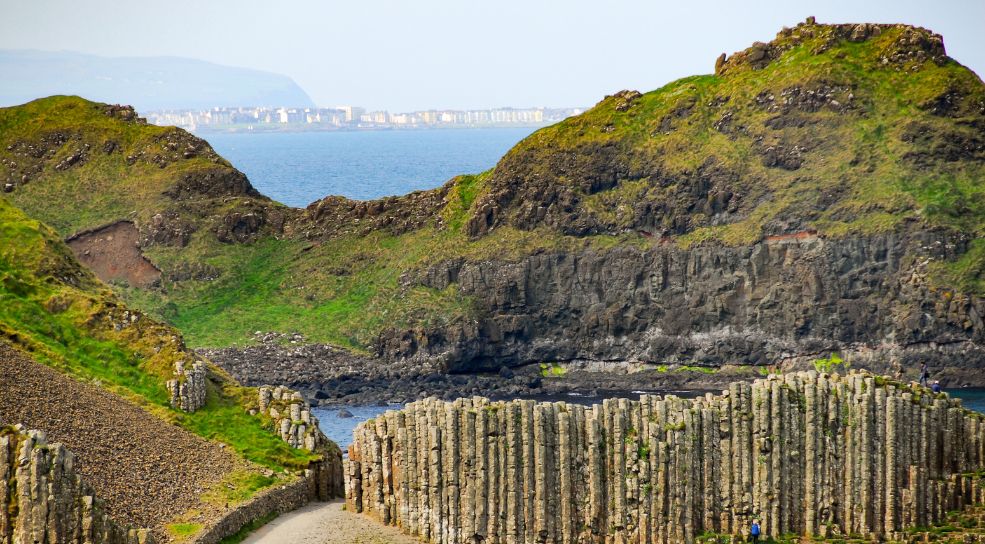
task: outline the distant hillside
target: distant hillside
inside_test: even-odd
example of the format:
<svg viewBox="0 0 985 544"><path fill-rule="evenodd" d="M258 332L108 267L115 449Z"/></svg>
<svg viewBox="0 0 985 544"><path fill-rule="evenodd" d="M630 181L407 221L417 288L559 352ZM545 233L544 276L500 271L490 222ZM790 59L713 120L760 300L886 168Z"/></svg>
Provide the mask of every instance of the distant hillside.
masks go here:
<svg viewBox="0 0 985 544"><path fill-rule="evenodd" d="M225 66L193 59L170 57L105 57L69 52L0 50L0 73L4 82L0 86L0 106L21 104L37 98L58 94L77 95L104 102L132 104L139 111L163 109L203 108L254 105L310 107L314 105L310 97L291 78L278 74L243 68Z"/></svg>

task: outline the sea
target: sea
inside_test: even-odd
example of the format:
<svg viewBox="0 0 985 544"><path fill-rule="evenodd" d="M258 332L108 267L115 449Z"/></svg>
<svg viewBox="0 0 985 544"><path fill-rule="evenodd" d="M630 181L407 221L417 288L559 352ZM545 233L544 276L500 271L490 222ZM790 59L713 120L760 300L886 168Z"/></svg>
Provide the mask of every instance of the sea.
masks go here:
<svg viewBox="0 0 985 544"><path fill-rule="evenodd" d="M339 195L358 200L369 200L439 187L455 175L479 173L493 167L509 149L537 129L528 127L502 128L389 130L277 133L210 133L202 135L218 153L247 175L253 185L262 193L289 206L303 207L325 196Z"/></svg>

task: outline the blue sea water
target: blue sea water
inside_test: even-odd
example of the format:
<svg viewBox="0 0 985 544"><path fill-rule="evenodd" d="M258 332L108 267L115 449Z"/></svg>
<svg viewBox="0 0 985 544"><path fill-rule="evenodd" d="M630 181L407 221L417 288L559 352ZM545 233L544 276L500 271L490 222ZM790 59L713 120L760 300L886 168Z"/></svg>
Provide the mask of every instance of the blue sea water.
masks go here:
<svg viewBox="0 0 985 544"><path fill-rule="evenodd" d="M985 388L957 388L945 390L952 396L961 399L964 407L978 412L985 413Z"/></svg>
<svg viewBox="0 0 985 544"><path fill-rule="evenodd" d="M535 130L535 128L501 128L275 133L217 133L204 135L217 152L246 174L254 186L262 193L290 206L301 207L329 195L340 195L361 201L438 187L455 175L481 172L493 166L514 145Z"/></svg>

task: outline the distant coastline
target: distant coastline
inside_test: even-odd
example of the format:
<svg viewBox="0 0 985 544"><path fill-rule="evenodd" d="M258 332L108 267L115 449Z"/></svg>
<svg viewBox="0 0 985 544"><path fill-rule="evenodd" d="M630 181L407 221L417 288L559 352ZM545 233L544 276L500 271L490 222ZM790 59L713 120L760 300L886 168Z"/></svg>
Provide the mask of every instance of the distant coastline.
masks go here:
<svg viewBox="0 0 985 544"><path fill-rule="evenodd" d="M586 108L515 108L509 107L475 110L423 110L401 113L391 113L387 111L369 111L357 106L340 106L332 108L314 108L250 106L232 108L220 107L204 110L162 110L145 112L148 122L156 125L175 126L196 133L262 133L406 130L504 128L538 128L554 124L566 118L582 113Z"/></svg>
<svg viewBox="0 0 985 544"><path fill-rule="evenodd" d="M543 123L530 123L516 124L504 123L500 124L448 125L381 125L329 127L305 124L289 125L260 125L252 127L240 125L216 126L204 126L185 129L196 134L262 134L285 133L334 132L404 131L474 130L512 128L526 128L537 129L549 126L554 122L545 122Z"/></svg>

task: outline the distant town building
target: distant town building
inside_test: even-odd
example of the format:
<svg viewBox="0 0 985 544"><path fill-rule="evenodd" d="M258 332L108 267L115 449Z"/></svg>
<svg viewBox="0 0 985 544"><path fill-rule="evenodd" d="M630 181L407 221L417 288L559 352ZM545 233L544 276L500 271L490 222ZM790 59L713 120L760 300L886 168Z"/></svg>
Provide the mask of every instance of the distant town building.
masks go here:
<svg viewBox="0 0 985 544"><path fill-rule="evenodd" d="M242 107L234 108L217 107L207 110L172 110L146 112L148 122L159 125L173 125L192 130L244 131L259 130L316 130L461 127L504 126L540 126L556 122L583 112L584 108L513 108L509 107L475 110L424 110L391 114L385 110L368 112L363 108L355 106L339 106L335 108Z"/></svg>

